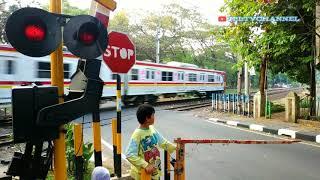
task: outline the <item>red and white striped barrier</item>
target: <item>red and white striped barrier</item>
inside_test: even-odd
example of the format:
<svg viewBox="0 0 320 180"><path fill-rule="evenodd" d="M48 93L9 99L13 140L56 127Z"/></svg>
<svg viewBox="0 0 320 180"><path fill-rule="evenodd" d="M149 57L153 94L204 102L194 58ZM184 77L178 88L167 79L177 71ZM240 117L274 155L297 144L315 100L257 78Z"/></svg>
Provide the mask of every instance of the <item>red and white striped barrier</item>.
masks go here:
<svg viewBox="0 0 320 180"><path fill-rule="evenodd" d="M174 141L176 142L174 143L187 144L193 143L196 144L215 144L219 143L224 144L290 144L300 142L302 141L296 140L239 140L221 139L203 139L199 140L189 139L178 139Z"/></svg>

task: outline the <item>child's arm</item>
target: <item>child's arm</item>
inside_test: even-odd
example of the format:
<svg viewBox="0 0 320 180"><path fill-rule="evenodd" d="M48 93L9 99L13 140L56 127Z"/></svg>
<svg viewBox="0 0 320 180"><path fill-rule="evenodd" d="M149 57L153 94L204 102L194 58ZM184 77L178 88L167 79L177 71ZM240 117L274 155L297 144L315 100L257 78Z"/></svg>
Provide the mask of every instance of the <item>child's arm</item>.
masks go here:
<svg viewBox="0 0 320 180"><path fill-rule="evenodd" d="M139 169L141 168L145 168L149 165L148 164L143 158L139 157L138 152L139 151L138 148L137 142L133 139L131 138L129 145L126 151L126 157L129 162Z"/></svg>
<svg viewBox="0 0 320 180"><path fill-rule="evenodd" d="M154 128L156 135L156 136L158 140L159 144L162 149L166 150L170 153L172 153L176 150L176 146L177 145L173 144L166 139L155 129Z"/></svg>

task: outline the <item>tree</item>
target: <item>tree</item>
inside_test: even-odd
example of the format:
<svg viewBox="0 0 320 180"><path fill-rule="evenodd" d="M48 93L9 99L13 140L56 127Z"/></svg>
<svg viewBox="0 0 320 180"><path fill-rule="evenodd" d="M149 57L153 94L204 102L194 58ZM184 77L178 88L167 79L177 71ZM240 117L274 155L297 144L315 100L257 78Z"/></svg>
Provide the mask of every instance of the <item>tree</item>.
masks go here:
<svg viewBox="0 0 320 180"><path fill-rule="evenodd" d="M315 11L315 0L280 1L268 4L259 3L252 0L244 3L240 0L226 0L226 4L223 10L227 12L229 16L254 16L258 15L265 16L285 16L283 15L299 16L302 21L293 23L263 23L249 22L234 24L230 27L225 28L222 32L224 39L230 46L234 53L238 54L242 58L238 63L240 66L243 62L247 62L251 65L260 66L260 88L261 94L264 94L265 84L265 76L267 63L273 73L286 72L291 78L303 83L307 83L310 85L311 95L314 99L315 94L314 71L314 56L313 52L314 48L314 38L316 34L314 11ZM257 33L257 30L261 30L261 33Z"/></svg>
<svg viewBox="0 0 320 180"><path fill-rule="evenodd" d="M67 0L62 0L62 13L64 14L76 16L76 15L80 15L89 14L89 8L85 9L81 9L71 5ZM43 6L42 5L42 9L49 11L49 4L47 4Z"/></svg>
<svg viewBox="0 0 320 180"><path fill-rule="evenodd" d="M1 43L5 43L4 44L8 43L8 42L5 31L5 27L8 17L15 11L21 8L21 5L19 1L12 2L14 3L7 8L6 9L6 4L9 2L5 0L1 0L0 3L0 39Z"/></svg>
<svg viewBox="0 0 320 180"><path fill-rule="evenodd" d="M159 30L161 35L160 42L160 62L165 63L171 61L176 61L195 64L204 68L212 68L220 70L227 71L228 77L228 85L234 85L234 74L236 70L231 68L235 63L234 59L227 58L224 51L228 51L228 47L222 44L217 44L215 39L216 39L212 32L214 30L210 24L204 19L196 8L186 8L178 4L174 3L160 7L160 13L157 14L153 12L133 12L132 14L122 11L115 15L110 21L109 30L112 30L126 32L133 40L136 46L137 56L137 60L145 60L147 59L155 62L156 56L156 35ZM138 16L134 19L128 18L135 15Z"/></svg>

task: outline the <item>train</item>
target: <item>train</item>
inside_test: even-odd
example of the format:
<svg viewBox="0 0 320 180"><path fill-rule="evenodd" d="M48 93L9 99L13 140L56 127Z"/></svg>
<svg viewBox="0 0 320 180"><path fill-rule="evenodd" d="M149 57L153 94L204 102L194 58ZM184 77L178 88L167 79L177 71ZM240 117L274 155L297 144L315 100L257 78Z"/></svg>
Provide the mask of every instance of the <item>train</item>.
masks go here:
<svg viewBox="0 0 320 180"><path fill-rule="evenodd" d="M200 68L195 65L186 63L176 62L175 61L164 64L147 61L137 61L127 74L121 74L122 100L125 105L133 103L138 104L146 102L155 103L161 95L168 97L172 97L181 94L192 93L209 96L214 92L224 92L226 85L226 73L222 71ZM36 57L38 58L26 56L18 52L9 45L0 45L0 104L11 102L11 89L15 86L23 86L35 84L38 85L50 85L50 56ZM101 64L100 77L104 82L102 98L107 99L113 99L116 95L116 74L112 73L103 60ZM79 58L73 55L64 48L63 54L64 76L64 85L66 94L70 83L70 76L76 71L77 63Z"/></svg>

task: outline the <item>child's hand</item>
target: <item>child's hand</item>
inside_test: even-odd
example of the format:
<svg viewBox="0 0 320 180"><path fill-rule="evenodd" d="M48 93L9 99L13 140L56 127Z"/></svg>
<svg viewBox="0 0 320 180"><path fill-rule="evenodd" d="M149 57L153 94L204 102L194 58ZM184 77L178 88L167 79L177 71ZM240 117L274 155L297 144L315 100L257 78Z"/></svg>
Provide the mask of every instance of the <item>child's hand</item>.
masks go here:
<svg viewBox="0 0 320 180"><path fill-rule="evenodd" d="M145 169L146 173L149 174L153 174L151 173L155 172L156 168L153 166L155 165L149 164L148 165Z"/></svg>

